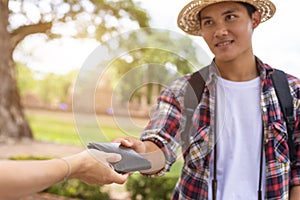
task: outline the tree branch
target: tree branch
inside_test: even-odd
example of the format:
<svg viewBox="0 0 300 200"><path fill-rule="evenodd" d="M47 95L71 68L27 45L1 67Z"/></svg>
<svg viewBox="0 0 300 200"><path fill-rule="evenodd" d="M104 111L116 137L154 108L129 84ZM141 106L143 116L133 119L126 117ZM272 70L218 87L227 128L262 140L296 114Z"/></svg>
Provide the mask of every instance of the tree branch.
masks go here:
<svg viewBox="0 0 300 200"><path fill-rule="evenodd" d="M45 33L50 30L52 26L52 22L47 22L49 23L41 23L24 26L22 26L11 33L11 45L12 49L16 49L15 48L19 43L21 41L28 35L36 33Z"/></svg>

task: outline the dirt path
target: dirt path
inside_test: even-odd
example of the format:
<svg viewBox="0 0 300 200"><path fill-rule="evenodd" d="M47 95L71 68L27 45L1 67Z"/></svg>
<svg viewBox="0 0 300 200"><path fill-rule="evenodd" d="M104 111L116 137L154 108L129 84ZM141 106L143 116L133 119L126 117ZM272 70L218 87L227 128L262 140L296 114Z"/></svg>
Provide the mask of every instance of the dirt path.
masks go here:
<svg viewBox="0 0 300 200"><path fill-rule="evenodd" d="M84 149L83 147L65 144L60 144L48 142L32 141L23 141L23 142L8 144L0 144L0 159L6 159L13 156L20 156L24 155L29 156L43 156L60 157L69 155L80 152Z"/></svg>

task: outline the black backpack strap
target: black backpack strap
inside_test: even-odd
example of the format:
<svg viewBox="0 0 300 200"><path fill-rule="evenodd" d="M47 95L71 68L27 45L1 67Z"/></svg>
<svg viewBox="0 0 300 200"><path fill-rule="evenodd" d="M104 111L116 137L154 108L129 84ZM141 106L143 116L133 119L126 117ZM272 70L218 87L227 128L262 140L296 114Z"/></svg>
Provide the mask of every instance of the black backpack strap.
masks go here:
<svg viewBox="0 0 300 200"><path fill-rule="evenodd" d="M188 149L189 143L190 130L192 123L192 117L197 106L200 103L205 86L205 82L199 71L193 73L188 81L187 87L185 92L184 101L184 107L185 107L182 113L182 115L186 117L186 120L184 130L181 135L183 143L182 146L184 152ZM217 195L217 160L218 159L214 159L214 164L212 186L213 199L215 200ZM217 145L214 145L214 157L216 158L217 156ZM213 136L216 137L216 135Z"/></svg>
<svg viewBox="0 0 300 200"><path fill-rule="evenodd" d="M290 157L290 162L295 161L296 157L296 154L294 144L292 137L293 132L294 134L295 126L295 121L293 113L294 108L293 103L293 98L290 91L289 85L287 80L286 73L280 70L276 69L272 75L271 75L276 94L279 100L280 106L284 116L287 126L288 138L288 142Z"/></svg>
<svg viewBox="0 0 300 200"><path fill-rule="evenodd" d="M188 81L188 83L185 95L185 99L186 99L184 102L185 108L190 108L195 109L200 101L202 96L203 91L205 86L205 82L201 75L199 71L193 73Z"/></svg>
<svg viewBox="0 0 300 200"><path fill-rule="evenodd" d="M184 108L182 112L182 114L186 119L184 129L181 135L183 143L183 151L186 151L189 144L190 129L192 124L192 117L196 108L200 101L204 90L205 84L205 82L201 75L199 71L197 71L193 73L188 81L185 92L184 97Z"/></svg>

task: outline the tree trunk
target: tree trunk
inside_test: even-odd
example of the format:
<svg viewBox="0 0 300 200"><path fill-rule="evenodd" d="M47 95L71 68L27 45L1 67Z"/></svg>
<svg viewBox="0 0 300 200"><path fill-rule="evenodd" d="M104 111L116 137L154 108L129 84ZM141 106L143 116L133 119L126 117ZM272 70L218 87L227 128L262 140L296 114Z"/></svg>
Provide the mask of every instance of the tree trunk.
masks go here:
<svg viewBox="0 0 300 200"><path fill-rule="evenodd" d="M23 111L17 86L16 76L14 63L12 57L13 50L11 44L11 34L7 31L8 19L8 0L0 0L0 78L1 82L0 89L0 142L5 142L11 139L15 140L19 140L23 138L33 138L32 133L30 128L25 118Z"/></svg>

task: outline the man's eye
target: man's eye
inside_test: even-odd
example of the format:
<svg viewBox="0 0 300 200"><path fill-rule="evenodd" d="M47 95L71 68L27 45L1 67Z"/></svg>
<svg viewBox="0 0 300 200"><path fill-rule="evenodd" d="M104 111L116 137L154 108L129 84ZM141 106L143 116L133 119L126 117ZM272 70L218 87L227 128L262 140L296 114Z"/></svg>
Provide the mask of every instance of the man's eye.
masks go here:
<svg viewBox="0 0 300 200"><path fill-rule="evenodd" d="M203 21L202 25L207 26L212 24L213 23L212 20L206 20L204 21Z"/></svg>
<svg viewBox="0 0 300 200"><path fill-rule="evenodd" d="M236 16L234 15L227 15L226 18L227 20L231 20L236 18Z"/></svg>

